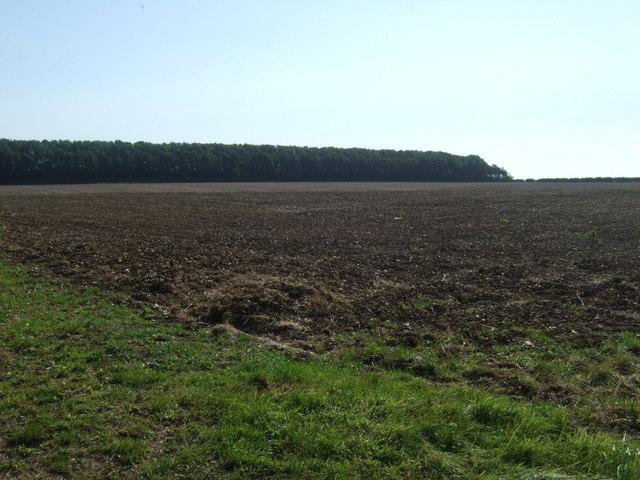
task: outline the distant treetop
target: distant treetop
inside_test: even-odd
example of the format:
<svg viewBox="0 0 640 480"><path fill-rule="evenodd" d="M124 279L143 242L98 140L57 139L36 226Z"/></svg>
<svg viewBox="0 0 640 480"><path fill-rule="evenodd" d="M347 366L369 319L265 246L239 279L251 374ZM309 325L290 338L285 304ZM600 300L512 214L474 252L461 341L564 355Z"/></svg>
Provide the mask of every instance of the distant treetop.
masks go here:
<svg viewBox="0 0 640 480"><path fill-rule="evenodd" d="M255 181L397 181L452 182L495 182L512 181L511 177L503 168L488 164L477 155L460 156L443 152L380 150L326 147L322 148L287 146L168 143L158 144L143 142L131 143L119 141L45 141L0 139L0 184L124 182L214 182Z"/></svg>

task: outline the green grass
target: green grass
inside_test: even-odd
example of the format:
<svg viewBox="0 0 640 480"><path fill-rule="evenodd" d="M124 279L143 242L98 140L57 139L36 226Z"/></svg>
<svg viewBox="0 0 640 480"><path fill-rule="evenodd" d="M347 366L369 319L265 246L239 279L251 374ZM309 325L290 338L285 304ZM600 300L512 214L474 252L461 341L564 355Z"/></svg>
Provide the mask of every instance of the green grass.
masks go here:
<svg viewBox="0 0 640 480"><path fill-rule="evenodd" d="M619 431L588 422L598 395L603 411L612 410L621 401L636 414L640 410L634 400L615 393L617 383L631 381L640 347L638 337L627 332L599 348L601 371L588 371L587 353L560 346L540 334L535 337L536 350L507 345L499 352L455 350L448 348L459 340L455 335L431 338L409 346L392 346L383 338L344 339L352 347L305 361L284 353L263 348L246 336L232 336L218 331L156 321L149 312L135 312L121 305L121 299L103 292L70 287L55 279L32 278L16 265L0 261L0 478L176 478L415 479L629 479L640 478L639 442ZM500 394L468 383L470 372L493 368L486 365L487 356L499 354L520 365L519 373L535 385L534 371L543 370L578 391L581 400L565 406L537 398ZM567 366L556 354L574 360ZM417 301L411 308L423 308Z"/></svg>

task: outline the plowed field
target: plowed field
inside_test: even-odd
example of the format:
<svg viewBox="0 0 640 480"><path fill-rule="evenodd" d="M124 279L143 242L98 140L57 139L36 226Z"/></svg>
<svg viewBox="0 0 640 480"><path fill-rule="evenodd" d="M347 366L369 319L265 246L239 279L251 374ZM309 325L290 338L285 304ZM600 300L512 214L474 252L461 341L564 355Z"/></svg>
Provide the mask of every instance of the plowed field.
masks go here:
<svg viewBox="0 0 640 480"><path fill-rule="evenodd" d="M337 334L366 328L408 343L435 330L453 330L475 344L520 341L523 327L538 327L563 340L590 343L612 332L640 328L640 185L580 184L445 185L378 189L373 184L359 189L300 188L271 186L260 191L217 192L143 187L144 194L130 188L124 193L91 193L91 186L74 192L14 187L0 195L0 244L7 255L77 283L92 284L127 293L172 320L230 325L242 331L308 350L335 346Z"/></svg>

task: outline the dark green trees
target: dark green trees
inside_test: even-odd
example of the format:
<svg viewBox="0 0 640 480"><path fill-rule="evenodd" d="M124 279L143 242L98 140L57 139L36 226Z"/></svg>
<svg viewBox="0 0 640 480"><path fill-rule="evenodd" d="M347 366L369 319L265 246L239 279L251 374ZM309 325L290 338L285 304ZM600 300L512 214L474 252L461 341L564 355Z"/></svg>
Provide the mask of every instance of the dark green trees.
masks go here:
<svg viewBox="0 0 640 480"><path fill-rule="evenodd" d="M460 156L439 152L327 148L318 148L287 146L168 143L164 144L91 141L25 141L0 139L0 184L44 183L139 182L218 181L422 181L508 181L512 179L504 169L487 163L476 155Z"/></svg>

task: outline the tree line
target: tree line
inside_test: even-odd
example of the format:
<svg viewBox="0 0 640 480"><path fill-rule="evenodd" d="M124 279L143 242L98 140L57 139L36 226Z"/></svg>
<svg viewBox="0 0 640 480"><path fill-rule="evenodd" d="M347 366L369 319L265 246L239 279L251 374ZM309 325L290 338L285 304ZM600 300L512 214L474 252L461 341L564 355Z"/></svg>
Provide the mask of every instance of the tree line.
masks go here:
<svg viewBox="0 0 640 480"><path fill-rule="evenodd" d="M504 169L487 163L477 155L460 156L443 152L376 150L359 148L307 147L263 145L230 145L226 144L122 142L118 141L18 140L0 139L0 184L124 182L197 182L272 181L420 181L445 182L511 181L511 177Z"/></svg>
<svg viewBox="0 0 640 480"><path fill-rule="evenodd" d="M535 180L531 179L521 180L516 180L518 181L542 183L636 183L640 182L640 177L582 177L580 178L542 178Z"/></svg>

